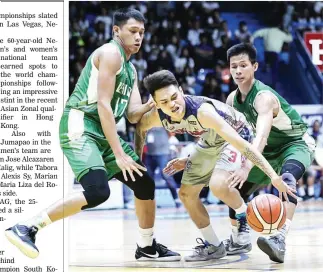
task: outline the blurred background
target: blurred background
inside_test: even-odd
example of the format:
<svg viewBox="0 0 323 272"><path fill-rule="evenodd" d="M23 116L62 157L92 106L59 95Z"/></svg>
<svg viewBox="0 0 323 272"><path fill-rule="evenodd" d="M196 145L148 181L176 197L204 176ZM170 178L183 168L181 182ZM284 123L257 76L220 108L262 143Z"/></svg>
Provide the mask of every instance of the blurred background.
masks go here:
<svg viewBox="0 0 323 272"><path fill-rule="evenodd" d="M171 1L159 2L119 2L84 1L80 2L69 2L69 91L72 92L83 67L88 57L94 50L112 39L112 14L118 8L131 7L141 11L147 19L145 35L140 51L131 60L137 70L140 90L143 102L147 101L149 95L143 86L142 80L146 75L162 69L168 69L174 73L186 94L207 96L225 102L226 98L236 87L230 75L226 58L226 50L233 45L242 42L251 42L257 47L259 67L256 78L271 86L295 107L309 126L309 132L315 139L319 148L323 148L323 131L322 127L323 117L323 65L314 65L312 59L312 49L308 39L323 39L323 2L306 1L290 2L263 1L251 2L212 2ZM164 176L161 170L170 159L179 156L186 156L194 144L195 139L188 135L171 135L161 128L149 130L144 155L144 162L156 182L156 198L158 207L182 207L176 192L180 184L181 172L172 177ZM305 201L321 200L323 196L323 169L315 160L313 165L299 182L298 187L299 195ZM100 208L133 208L133 196L131 191L118 182L112 185L112 198ZM134 127L124 119L118 123L118 134L128 142L133 143ZM200 193L204 204L222 204L205 189ZM273 188L269 186L260 192L272 192ZM323 60L323 52L318 50L320 60ZM323 50L323 43L319 49ZM275 39L269 38L274 35Z"/></svg>

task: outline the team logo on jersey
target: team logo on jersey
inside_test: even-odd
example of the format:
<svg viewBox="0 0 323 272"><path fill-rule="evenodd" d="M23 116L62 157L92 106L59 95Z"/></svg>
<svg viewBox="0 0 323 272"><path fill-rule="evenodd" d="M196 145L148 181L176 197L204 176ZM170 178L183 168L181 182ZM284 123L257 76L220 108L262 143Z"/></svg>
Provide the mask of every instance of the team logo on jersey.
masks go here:
<svg viewBox="0 0 323 272"><path fill-rule="evenodd" d="M195 121L188 121L188 123L193 125L197 125L197 122Z"/></svg>
<svg viewBox="0 0 323 272"><path fill-rule="evenodd" d="M187 171L189 171L192 165L192 163L189 159L186 164L185 169Z"/></svg>

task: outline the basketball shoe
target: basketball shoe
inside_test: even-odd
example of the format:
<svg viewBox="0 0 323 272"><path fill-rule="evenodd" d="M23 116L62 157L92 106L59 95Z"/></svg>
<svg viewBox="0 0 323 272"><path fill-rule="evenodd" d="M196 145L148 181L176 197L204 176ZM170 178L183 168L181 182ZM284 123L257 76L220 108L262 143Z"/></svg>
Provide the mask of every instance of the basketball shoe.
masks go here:
<svg viewBox="0 0 323 272"><path fill-rule="evenodd" d="M260 249L269 256L270 260L274 261L275 262L284 263L284 258L286 249L285 240L284 236L280 234L276 235L274 235L270 236L267 240L265 237L259 237L257 240L257 244Z"/></svg>
<svg viewBox="0 0 323 272"><path fill-rule="evenodd" d="M204 261L212 259L219 259L226 256L227 255L224 244L221 242L219 246L216 246L207 242L208 241L204 241L200 238L197 238L196 241L199 245L195 247L193 252L191 255L184 257L184 260L188 262L200 261Z"/></svg>
<svg viewBox="0 0 323 272"><path fill-rule="evenodd" d="M227 239L223 241L227 252L227 255L235 255L243 253L248 253L252 248L250 230L245 216L240 216L242 217L237 218L238 227L237 230L232 229L232 234L230 235L230 239Z"/></svg>
<svg viewBox="0 0 323 272"><path fill-rule="evenodd" d="M179 261L181 260L181 256L179 253L171 251L165 246L159 243L158 244L154 238L153 241L152 246L147 246L143 248L142 248L137 245L137 249L135 255L136 260L141 261L158 261L163 262L163 261L167 262L172 261Z"/></svg>
<svg viewBox="0 0 323 272"><path fill-rule="evenodd" d="M19 249L22 253L31 258L35 258L39 255L39 251L35 244L36 237L35 237L38 231L38 228L34 226L30 227L23 225L16 224L16 225L12 227L5 230L5 235L9 241Z"/></svg>

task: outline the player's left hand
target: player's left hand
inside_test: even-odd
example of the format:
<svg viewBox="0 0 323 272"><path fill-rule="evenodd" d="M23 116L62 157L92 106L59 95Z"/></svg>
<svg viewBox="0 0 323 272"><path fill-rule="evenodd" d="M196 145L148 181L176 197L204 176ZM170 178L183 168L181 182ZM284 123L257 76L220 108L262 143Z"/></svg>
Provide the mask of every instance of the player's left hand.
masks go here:
<svg viewBox="0 0 323 272"><path fill-rule="evenodd" d="M150 96L148 100L144 105L146 108L147 112L149 111L156 106L156 104L153 98Z"/></svg>
<svg viewBox="0 0 323 272"><path fill-rule="evenodd" d="M243 166L239 169L233 172L230 176L226 181L226 184L227 182L229 188L233 188L239 185L239 187L237 188L241 189L245 181L247 180L250 170L249 168Z"/></svg>
<svg viewBox="0 0 323 272"><path fill-rule="evenodd" d="M178 172L184 170L185 167L187 162L188 158L178 158L171 160L166 166L163 170L164 173L170 176L173 175Z"/></svg>
<svg viewBox="0 0 323 272"><path fill-rule="evenodd" d="M288 203L289 202L287 194L291 195L293 198L298 199L296 195L293 193L296 193L296 189L289 186L283 181L281 176L278 177L271 180L271 181L273 185L279 192L279 196L282 201L282 196L283 194L285 199Z"/></svg>

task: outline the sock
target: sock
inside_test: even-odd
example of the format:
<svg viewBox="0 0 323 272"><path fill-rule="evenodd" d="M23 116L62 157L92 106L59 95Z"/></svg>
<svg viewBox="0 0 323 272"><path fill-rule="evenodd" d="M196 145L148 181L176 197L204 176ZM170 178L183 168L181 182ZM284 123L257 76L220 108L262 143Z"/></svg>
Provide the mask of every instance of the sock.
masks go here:
<svg viewBox="0 0 323 272"><path fill-rule="evenodd" d="M48 215L46 211L44 211L27 221L19 224L28 226L29 227L35 226L36 227L40 230L45 227L52 223L52 222Z"/></svg>
<svg viewBox="0 0 323 272"><path fill-rule="evenodd" d="M204 228L201 228L200 230L203 237L207 242L216 246L219 246L220 244L220 242L211 225L211 224Z"/></svg>
<svg viewBox="0 0 323 272"><path fill-rule="evenodd" d="M231 225L232 231L235 235L236 234L238 233L238 227L233 225Z"/></svg>
<svg viewBox="0 0 323 272"><path fill-rule="evenodd" d="M234 243L237 243L238 230L238 226L231 225L232 231L232 239Z"/></svg>
<svg viewBox="0 0 323 272"><path fill-rule="evenodd" d="M281 229L279 229L277 235L282 235L285 239L286 237L291 225L291 221L290 219L286 219L285 223Z"/></svg>
<svg viewBox="0 0 323 272"><path fill-rule="evenodd" d="M236 215L235 215L237 219L241 218L242 217L246 217L246 214L247 206L243 201L243 203L239 208L235 209Z"/></svg>
<svg viewBox="0 0 323 272"><path fill-rule="evenodd" d="M139 227L139 232L140 236L138 241L137 243L139 247L143 248L147 246L152 246L153 240L153 228L143 229Z"/></svg>

